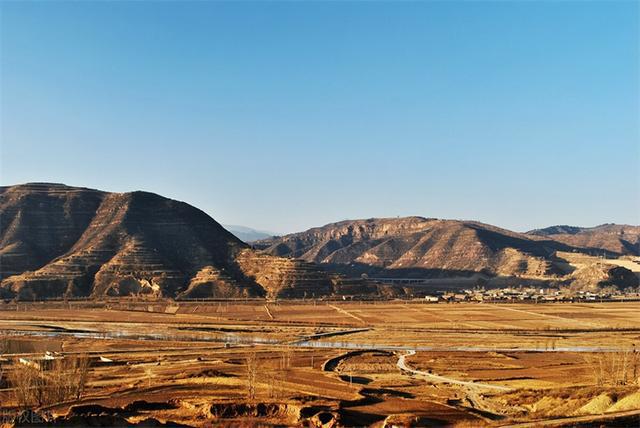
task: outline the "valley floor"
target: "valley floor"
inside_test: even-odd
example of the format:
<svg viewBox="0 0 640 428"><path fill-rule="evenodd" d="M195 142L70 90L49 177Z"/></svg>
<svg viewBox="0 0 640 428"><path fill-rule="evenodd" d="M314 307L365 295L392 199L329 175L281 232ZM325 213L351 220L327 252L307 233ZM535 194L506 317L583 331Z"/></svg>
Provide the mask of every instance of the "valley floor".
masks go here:
<svg viewBox="0 0 640 428"><path fill-rule="evenodd" d="M0 362L4 376L0 384L0 425L24 407L14 383L24 364L38 365L43 376L53 376L47 360L70 359L81 355L91 361L82 397L69 399L63 403L30 403L39 413L62 423L137 423L149 418L188 426L289 425L320 426L407 425L506 426L526 423L575 426L605 423L636 427L640 420L639 357L635 346L640 343L640 308L638 303L528 304L431 304L419 302L277 302L137 303L124 301L112 303L66 302L0 304Z"/></svg>

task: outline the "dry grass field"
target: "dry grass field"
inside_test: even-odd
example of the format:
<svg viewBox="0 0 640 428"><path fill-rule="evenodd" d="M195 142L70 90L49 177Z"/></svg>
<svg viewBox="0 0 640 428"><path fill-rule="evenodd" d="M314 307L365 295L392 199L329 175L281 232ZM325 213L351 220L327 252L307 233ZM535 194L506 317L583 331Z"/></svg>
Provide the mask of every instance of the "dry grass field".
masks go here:
<svg viewBox="0 0 640 428"><path fill-rule="evenodd" d="M128 303L102 304L51 302L0 306L0 332L2 375L0 398L2 421L11 426L11 417L28 406L58 424L88 425L166 424L193 426L420 426L540 426L597 426L604 425L637 426L640 420L639 359L634 347L640 343L640 306L637 302L577 304L428 304L420 302L286 302ZM89 361L80 393L63 395L64 399L50 399L59 372L79 378L77 365L57 362ZM45 389L39 400L21 395L29 376L28 364L39 366L29 390Z"/></svg>

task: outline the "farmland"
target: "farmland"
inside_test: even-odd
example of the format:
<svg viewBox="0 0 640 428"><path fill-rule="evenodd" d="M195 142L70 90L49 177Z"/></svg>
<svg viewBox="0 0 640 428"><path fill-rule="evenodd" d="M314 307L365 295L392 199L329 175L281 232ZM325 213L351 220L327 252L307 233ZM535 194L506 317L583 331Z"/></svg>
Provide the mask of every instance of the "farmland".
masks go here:
<svg viewBox="0 0 640 428"><path fill-rule="evenodd" d="M37 363L46 352L54 358L69 360L81 356L90 362L82 396L60 403L40 403L30 406L61 422L139 423L147 419L191 426L233 426L259 423L267 425L378 425L397 423L421 425L498 426L544 422L557 425L617 420L620 424L637 423L640 406L636 344L640 344L640 313L637 302L562 304L429 304L415 301L375 302L188 302L119 303L63 302L0 304L0 331L2 335L4 379L0 393L3 414L16 414L25 403L20 403L11 380L25 361Z"/></svg>

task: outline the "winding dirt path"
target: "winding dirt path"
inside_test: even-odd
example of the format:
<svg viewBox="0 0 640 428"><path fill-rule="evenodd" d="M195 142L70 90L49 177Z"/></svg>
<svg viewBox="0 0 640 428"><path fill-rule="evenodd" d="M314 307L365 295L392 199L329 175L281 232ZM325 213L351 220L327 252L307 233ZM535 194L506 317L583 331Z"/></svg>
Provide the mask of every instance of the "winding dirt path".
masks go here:
<svg viewBox="0 0 640 428"><path fill-rule="evenodd" d="M406 362L406 357L413 355L417 352L414 349L404 354L400 355L398 360L397 365L401 370L417 375L425 377L430 380L436 382L453 384L473 388L480 388L497 390L502 391L511 391L512 389L507 387L482 383L466 381L463 381L447 377L431 374L427 372L414 369L408 366Z"/></svg>
<svg viewBox="0 0 640 428"><path fill-rule="evenodd" d="M366 321L361 318L337 306L333 305L327 305L342 314L352 318L360 322L361 324L366 325Z"/></svg>
<svg viewBox="0 0 640 428"><path fill-rule="evenodd" d="M275 319L272 314L270 310L266 304L265 303L264 308L265 310L270 319L273 320Z"/></svg>
<svg viewBox="0 0 640 428"><path fill-rule="evenodd" d="M495 305L495 304L491 305L501 309L540 317L545 318L558 320L567 323L575 324L583 328L587 325L598 328L606 328L604 324L577 319L568 318L555 315L546 314L532 311L519 309L508 307L505 305Z"/></svg>

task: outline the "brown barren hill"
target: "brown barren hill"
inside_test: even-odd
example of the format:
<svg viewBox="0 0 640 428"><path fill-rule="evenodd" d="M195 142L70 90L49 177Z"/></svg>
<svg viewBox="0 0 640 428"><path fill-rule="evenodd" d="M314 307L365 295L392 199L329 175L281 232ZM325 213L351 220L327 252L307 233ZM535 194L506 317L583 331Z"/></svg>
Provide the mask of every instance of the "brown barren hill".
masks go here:
<svg viewBox="0 0 640 428"><path fill-rule="evenodd" d="M91 222L106 195L104 192L82 188L73 188L58 184L35 183L18 186L0 187L0 279L29 270L38 269L54 258L68 251L77 241Z"/></svg>
<svg viewBox="0 0 640 428"><path fill-rule="evenodd" d="M575 247L588 248L595 248L626 255L640 256L640 226L609 224L604 224L599 226L587 228L571 226L553 226L542 229L538 229L528 232L529 235L544 237L548 239L552 239Z"/></svg>
<svg viewBox="0 0 640 428"><path fill-rule="evenodd" d="M55 184L27 184L1 188L0 193L0 295L6 298L33 299L57 297L85 297L142 295L154 297L235 297L292 296L303 295L311 290L315 294L322 295L332 292L330 278L315 266L257 254L204 212L183 202L172 200L149 192L110 193Z"/></svg>
<svg viewBox="0 0 640 428"><path fill-rule="evenodd" d="M400 218L378 218L344 221L277 238L258 241L255 245L271 255L303 258L307 261L327 265L336 270L353 274L364 273L379 276L402 277L436 277L469 276L480 274L491 276L510 276L553 277L562 274L556 265L555 251L572 251L576 249L563 243L537 236L531 236L472 221L443 220L419 217Z"/></svg>

